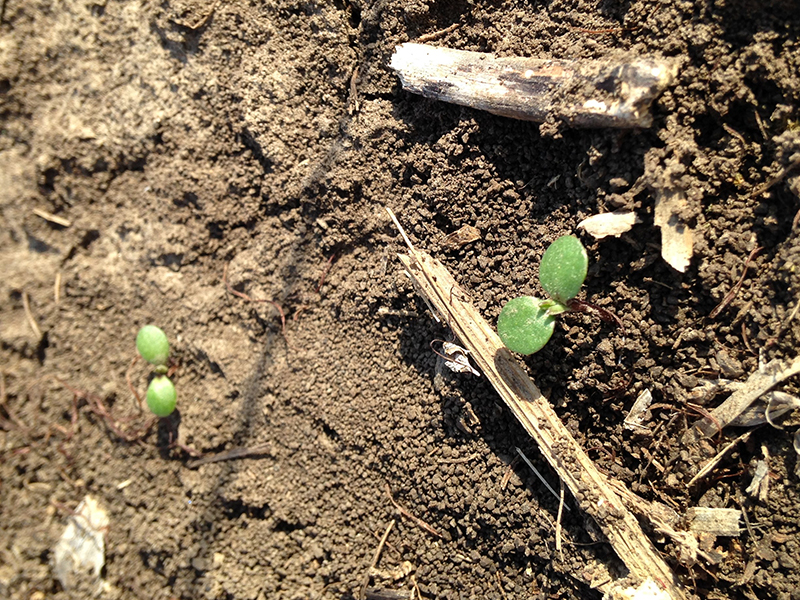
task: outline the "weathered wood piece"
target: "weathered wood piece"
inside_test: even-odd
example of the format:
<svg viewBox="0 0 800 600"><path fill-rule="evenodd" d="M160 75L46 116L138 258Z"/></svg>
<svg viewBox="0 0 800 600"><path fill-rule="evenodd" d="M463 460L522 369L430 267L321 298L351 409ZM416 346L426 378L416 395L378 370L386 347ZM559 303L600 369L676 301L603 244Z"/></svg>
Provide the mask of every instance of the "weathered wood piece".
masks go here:
<svg viewBox="0 0 800 600"><path fill-rule="evenodd" d="M458 338L514 415L537 443L543 455L567 486L581 509L594 518L615 551L629 571L627 579L615 582L607 591L610 598L619 598L626 586L654 585L665 593L661 596L675 600L687 598L674 574L644 534L637 520L562 423L550 404L471 302L466 291L459 286L444 266L425 252L415 249L405 237L409 246L409 255L398 255L417 290ZM389 212L405 238L404 234L393 213Z"/></svg>
<svg viewBox="0 0 800 600"><path fill-rule="evenodd" d="M677 72L676 63L664 60L633 58L594 60L548 60L518 57L497 57L491 54L464 51L407 42L396 47L390 66L397 71L404 89L426 97L482 110L508 117L536 122L561 121L576 127L611 127L626 128L649 127L652 122L649 105L674 79Z"/></svg>

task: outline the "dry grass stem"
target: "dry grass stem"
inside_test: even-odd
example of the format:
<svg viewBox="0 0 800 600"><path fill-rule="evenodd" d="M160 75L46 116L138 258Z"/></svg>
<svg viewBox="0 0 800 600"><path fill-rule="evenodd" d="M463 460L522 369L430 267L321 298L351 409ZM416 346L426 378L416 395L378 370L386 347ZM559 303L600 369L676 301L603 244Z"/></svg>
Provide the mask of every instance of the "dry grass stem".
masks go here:
<svg viewBox="0 0 800 600"><path fill-rule="evenodd" d="M413 521L421 528L432 535L439 538L442 537L440 533L426 522L410 513L410 512L395 501L392 494L389 484L387 482L386 487L386 491L389 498L394 507L399 511L401 515Z"/></svg>
<svg viewBox="0 0 800 600"><path fill-rule="evenodd" d="M737 282L725 296L721 302L713 309L709 315L710 320L716 318L724 308L731 303L741 289L751 262L763 249L763 247L756 247L749 254L745 262L741 276Z"/></svg>
<svg viewBox="0 0 800 600"><path fill-rule="evenodd" d="M555 534L556 542L556 548L559 553L561 562L564 563L564 558L562 548L562 542L561 538L562 524L561 526L563 510L565 506L564 502L565 490L563 480L560 483L560 492L559 505L557 517Z"/></svg>
<svg viewBox="0 0 800 600"><path fill-rule="evenodd" d="M72 223L68 220L41 209L35 208L32 212L37 216L47 221L58 225L62 227L70 227Z"/></svg>
<svg viewBox="0 0 800 600"><path fill-rule="evenodd" d="M42 339L42 333L31 311L29 297L27 292L23 291L22 296L23 307L29 324L37 339Z"/></svg>
<svg viewBox="0 0 800 600"><path fill-rule="evenodd" d="M59 270L56 274L54 284L54 302L56 306L60 303L61 294L61 290L62 274Z"/></svg>
<svg viewBox="0 0 800 600"><path fill-rule="evenodd" d="M359 592L359 596L360 600L365 600L365 594L370 578L370 574L377 564L379 560L384 546L390 533L396 522L394 518L387 527L383 535L380 540L379 544L375 551L372 561L365 574L363 582Z"/></svg>
<svg viewBox="0 0 800 600"><path fill-rule="evenodd" d="M240 447L234 448L212 455L202 456L195 460L190 461L186 464L187 468L196 468L202 465L217 462L242 458L256 456L272 455L272 445L268 443L264 443L248 447Z"/></svg>
<svg viewBox="0 0 800 600"><path fill-rule="evenodd" d="M555 492L555 491L536 468L520 448L517 447L515 448L519 455L537 477L540 481L554 497L557 500L559 500L559 494ZM568 511L570 511L569 507L566 507Z"/></svg>

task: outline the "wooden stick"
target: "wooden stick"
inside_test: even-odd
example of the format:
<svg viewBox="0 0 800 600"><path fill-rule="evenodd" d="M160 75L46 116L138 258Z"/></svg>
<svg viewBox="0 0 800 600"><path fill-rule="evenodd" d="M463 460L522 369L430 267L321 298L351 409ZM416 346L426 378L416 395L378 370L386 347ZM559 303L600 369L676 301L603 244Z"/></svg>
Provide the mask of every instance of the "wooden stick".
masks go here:
<svg viewBox="0 0 800 600"><path fill-rule="evenodd" d="M424 252L411 247L408 255L397 255L421 292L449 325L514 415L537 443L544 457L565 483L579 507L595 520L619 557L629 570L627 582L615 582L624 585L654 584L673 600L685 600L686 596L674 574L642 531L637 521L563 424L549 403L490 326L468 299L467 292L459 286L444 265ZM388 211L398 226L396 218Z"/></svg>
<svg viewBox="0 0 800 600"><path fill-rule="evenodd" d="M658 59L548 60L518 57L496 57L492 54L472 52L412 43L407 43L396 47L390 66L397 71L404 89L426 97L482 110L517 119L540 122L559 120L576 127L617 127L624 128L647 127L651 125L650 104L673 80L678 71L674 63Z"/></svg>

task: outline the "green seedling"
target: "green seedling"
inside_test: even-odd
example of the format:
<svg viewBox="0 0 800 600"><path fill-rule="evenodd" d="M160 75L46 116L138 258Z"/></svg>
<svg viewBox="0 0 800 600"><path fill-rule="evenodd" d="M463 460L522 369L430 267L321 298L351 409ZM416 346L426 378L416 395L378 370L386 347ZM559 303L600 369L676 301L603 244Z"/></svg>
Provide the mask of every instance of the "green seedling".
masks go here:
<svg viewBox="0 0 800 600"><path fill-rule="evenodd" d="M555 315L571 310L571 302L579 292L587 274L588 266L588 255L582 243L575 236L562 236L554 241L545 252L540 263L539 276L540 284L550 298L546 300L530 296L517 297L505 304L498 318L498 333L503 342L510 350L523 354L532 354L540 350L549 340L554 330L555 322Z"/></svg>
<svg viewBox="0 0 800 600"><path fill-rule="evenodd" d="M153 325L146 325L139 330L136 340L136 346L139 353L146 361L154 365L157 375L149 384L146 395L146 401L149 408L157 417L168 417L175 409L177 396L175 388L170 379L166 376L167 370L166 364L169 356L169 343L166 335L163 330Z"/></svg>
<svg viewBox="0 0 800 600"><path fill-rule="evenodd" d="M141 328L137 334L136 343L137 349L140 355L148 362L158 367L165 367L169 354L169 343L166 335L163 330L153 325L146 325Z"/></svg>
<svg viewBox="0 0 800 600"><path fill-rule="evenodd" d="M156 416L161 417L169 416L175 410L177 397L175 387L169 378L164 375L159 375L151 381L146 394L146 401L149 408Z"/></svg>

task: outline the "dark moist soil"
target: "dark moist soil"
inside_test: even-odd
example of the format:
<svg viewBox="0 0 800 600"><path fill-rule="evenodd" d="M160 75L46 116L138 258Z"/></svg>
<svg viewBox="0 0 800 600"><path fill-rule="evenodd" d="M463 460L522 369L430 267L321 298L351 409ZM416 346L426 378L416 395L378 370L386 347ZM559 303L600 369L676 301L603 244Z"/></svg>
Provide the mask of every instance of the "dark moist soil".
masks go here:
<svg viewBox="0 0 800 600"><path fill-rule="evenodd" d="M618 314L624 332L588 314L565 314L548 346L523 362L597 466L644 497L683 512L693 506L736 508L746 515L739 538L719 537L709 546L723 555L719 564L683 564L674 544L648 532L689 592L701 598L800 599L800 497L792 439L800 420L791 414L780 430L761 426L691 492L685 484L717 449L744 431L733 428L696 449L679 441L698 411L687 406L689 391L704 379L748 377L763 359L794 358L800 337L800 318L793 319L800 287L797 173L775 180L800 152L800 10L793 1L690 2L555 0L547 3L324 0L263 2L6 0L0 34L0 184L2 280L0 284L0 596L14 599L86 597L92 585L65 592L52 574L53 547L82 497L91 493L109 513L103 598L357 598L383 531L396 520L368 586L435 598L597 598L582 575L589 560L615 563L613 552L576 508L564 515L564 555L554 550L557 503L515 453L519 446L557 490L558 480L484 378L446 373L439 381L430 341L449 334L433 321L394 257L403 245L382 207L392 207L416 244L445 262L491 323L509 298L538 291L537 264L546 245L588 216L622 207L634 209L643 222L619 239L593 240L579 232L590 253L590 270L582 298ZM396 44L430 35L431 43L462 49L547 58L599 58L623 52L678 61L679 79L654 105L654 126L644 131L584 130L515 121L406 94L387 65ZM180 410L150 428L126 382L138 328L148 322L161 326L171 338ZM683 216L697 233L690 269L678 274L661 259L652 188L666 178L686 191L690 203ZM625 415L645 388L655 397L649 434L637 437L622 426ZM241 447L255 448L255 455L191 468L192 454L209 455ZM443 237L465 225L477 227L482 239L453 250L442 245ZM745 492L767 452L769 496L762 502ZM741 277L748 254L758 247L738 293L714 319L709 316ZM150 371L139 361L129 371L133 387L143 395ZM394 509L394 500L439 533L438 538ZM34 214L35 208L68 220L65 227Z"/></svg>

